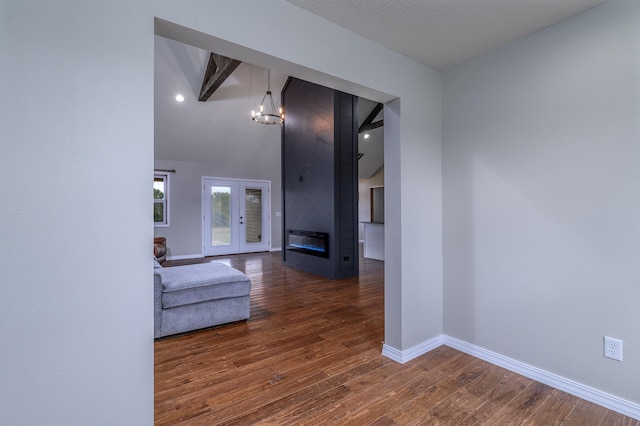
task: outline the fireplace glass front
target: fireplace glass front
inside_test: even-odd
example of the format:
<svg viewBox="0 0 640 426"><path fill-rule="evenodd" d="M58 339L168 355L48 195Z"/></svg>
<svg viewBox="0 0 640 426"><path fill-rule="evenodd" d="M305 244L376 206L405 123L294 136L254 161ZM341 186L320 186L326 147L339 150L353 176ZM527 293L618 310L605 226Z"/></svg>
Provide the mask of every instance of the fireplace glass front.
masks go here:
<svg viewBox="0 0 640 426"><path fill-rule="evenodd" d="M326 258L329 258L328 243L328 233L310 231L294 230L287 230L287 240L286 249L288 250Z"/></svg>

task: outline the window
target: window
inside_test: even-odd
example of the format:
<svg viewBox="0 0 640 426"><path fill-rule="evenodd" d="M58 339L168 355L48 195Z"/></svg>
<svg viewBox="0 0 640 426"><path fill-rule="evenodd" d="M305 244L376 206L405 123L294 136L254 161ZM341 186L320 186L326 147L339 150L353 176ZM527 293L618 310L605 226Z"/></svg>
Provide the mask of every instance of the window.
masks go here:
<svg viewBox="0 0 640 426"><path fill-rule="evenodd" d="M169 226L168 212L168 194L169 178L168 174L154 174L154 183L153 187L154 191L154 226Z"/></svg>

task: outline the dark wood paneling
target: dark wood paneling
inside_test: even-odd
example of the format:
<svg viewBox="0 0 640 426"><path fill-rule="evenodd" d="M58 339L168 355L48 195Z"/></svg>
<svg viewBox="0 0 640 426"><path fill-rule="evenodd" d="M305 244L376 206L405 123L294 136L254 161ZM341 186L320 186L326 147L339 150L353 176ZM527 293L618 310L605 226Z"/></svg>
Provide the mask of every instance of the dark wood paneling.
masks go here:
<svg viewBox="0 0 640 426"><path fill-rule="evenodd" d="M333 91L326 88L322 91L307 82L293 79L288 85L284 95L286 112L286 120L283 141L283 175L285 228L332 233L333 185Z"/></svg>
<svg viewBox="0 0 640 426"><path fill-rule="evenodd" d="M336 271L340 277L346 277L358 275L358 263L357 206L358 192L357 181L357 97L341 92L335 92L335 99L336 112L335 117L335 153L334 162L336 181L335 187L336 213L337 246L336 250L338 255L334 258Z"/></svg>
<svg viewBox="0 0 640 426"><path fill-rule="evenodd" d="M286 116L282 137L283 215L283 237L286 246L286 231L291 229L329 233L329 258L325 259L306 254L283 251L284 264L334 279L357 275L357 122L357 100L354 96L290 77L282 93L282 100Z"/></svg>

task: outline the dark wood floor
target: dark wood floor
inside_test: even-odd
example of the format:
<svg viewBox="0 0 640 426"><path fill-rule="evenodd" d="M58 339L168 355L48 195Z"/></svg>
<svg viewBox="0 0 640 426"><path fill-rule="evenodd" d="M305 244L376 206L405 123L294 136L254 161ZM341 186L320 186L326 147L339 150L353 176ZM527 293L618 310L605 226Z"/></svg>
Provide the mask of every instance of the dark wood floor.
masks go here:
<svg viewBox="0 0 640 426"><path fill-rule="evenodd" d="M251 320L166 338L155 342L155 425L254 425L330 424L373 425L640 425L636 421L444 346L402 365L381 356L383 333L383 261L361 260L359 278L333 281L281 266L281 253L265 253L202 259L198 261L222 261L246 273L252 280ZM169 266L194 262L175 261L164 263Z"/></svg>

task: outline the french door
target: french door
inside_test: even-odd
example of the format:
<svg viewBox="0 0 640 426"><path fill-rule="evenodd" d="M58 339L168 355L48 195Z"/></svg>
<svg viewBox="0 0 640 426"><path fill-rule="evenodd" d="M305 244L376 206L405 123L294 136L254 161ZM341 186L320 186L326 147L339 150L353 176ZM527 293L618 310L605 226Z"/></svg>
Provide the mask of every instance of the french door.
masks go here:
<svg viewBox="0 0 640 426"><path fill-rule="evenodd" d="M270 202L270 181L261 181L209 178L203 178L203 254L207 256L266 251L270 250Z"/></svg>

